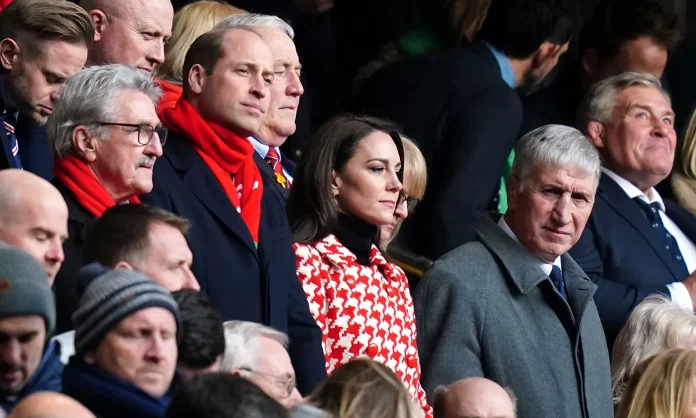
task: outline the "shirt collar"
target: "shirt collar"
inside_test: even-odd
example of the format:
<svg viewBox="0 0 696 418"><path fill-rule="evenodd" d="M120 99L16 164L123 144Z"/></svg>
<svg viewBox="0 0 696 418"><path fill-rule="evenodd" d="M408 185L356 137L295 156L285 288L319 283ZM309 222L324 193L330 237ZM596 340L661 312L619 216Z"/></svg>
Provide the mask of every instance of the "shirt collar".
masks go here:
<svg viewBox="0 0 696 418"><path fill-rule="evenodd" d="M513 68L509 58L505 55L499 50L490 44L484 41L483 43L487 46L492 53L498 64L500 69L503 81L509 86L514 89L515 87L515 76Z"/></svg>
<svg viewBox="0 0 696 418"><path fill-rule="evenodd" d="M247 138L254 148L257 153L263 158L265 159L267 154L270 147L268 145L264 144L257 139L252 136L250 136ZM279 147L274 147L279 157L279 163L282 159L282 156Z"/></svg>
<svg viewBox="0 0 696 418"><path fill-rule="evenodd" d="M540 259L536 258L539 264L539 267L548 275L550 274L554 265L558 267L562 270L561 264L561 260L560 256L555 259L553 263L551 264L544 262ZM518 243L522 245L515 233L511 229L504 219L504 216L501 216L498 222L498 226L513 239Z"/></svg>
<svg viewBox="0 0 696 418"><path fill-rule="evenodd" d="M608 176L617 183L622 190L632 199L638 197L648 203L648 204L657 202L661 211L666 212L665 206L663 200L655 188L651 188L651 193L652 199L649 199L643 192L630 182L605 167L602 167L602 172Z"/></svg>

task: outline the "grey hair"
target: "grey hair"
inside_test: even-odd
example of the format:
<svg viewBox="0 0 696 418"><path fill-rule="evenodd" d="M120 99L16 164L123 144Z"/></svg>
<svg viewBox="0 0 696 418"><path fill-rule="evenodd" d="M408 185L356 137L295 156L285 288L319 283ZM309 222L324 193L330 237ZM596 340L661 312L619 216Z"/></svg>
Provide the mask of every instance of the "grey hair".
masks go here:
<svg viewBox="0 0 696 418"><path fill-rule="evenodd" d="M692 311L681 307L664 295L655 294L647 297L634 309L615 341L612 352L611 372L612 392L616 405L620 400L628 383L640 363L649 357L671 348L680 348L680 344L688 337L696 337L696 317Z"/></svg>
<svg viewBox="0 0 696 418"><path fill-rule="evenodd" d="M265 337L276 341L282 345L287 349L288 345L288 336L285 334L272 328L257 323L245 321L237 321L236 320L223 322L225 341L225 350L221 365L221 371L229 372L244 367L254 368L259 352L257 345L259 337Z"/></svg>
<svg viewBox="0 0 696 418"><path fill-rule="evenodd" d="M290 39L294 39L294 29L286 22L277 16L254 13L243 13L241 14L231 15L218 23L215 28L223 28L227 29L238 28L245 28L253 30L255 28L264 28L279 29L286 33Z"/></svg>
<svg viewBox="0 0 696 418"><path fill-rule="evenodd" d="M79 126L84 126L101 139L105 139L106 129L95 124L100 121L111 121L117 105L117 97L123 90L132 90L139 91L147 95L156 107L162 92L151 76L139 69L119 64L111 64L100 66L93 66L83 70L68 79L63 86L60 97L47 124L47 140L57 156L64 157L74 152L74 146L72 139L74 129Z"/></svg>
<svg viewBox="0 0 696 418"><path fill-rule="evenodd" d="M623 90L630 87L639 86L654 88L660 91L671 106L671 100L669 94L663 88L658 78L653 75L648 73L630 72L626 72L606 78L594 84L584 96L579 107L577 118L577 127L585 133L590 122L595 121L606 124L611 121L613 111L616 105L616 96Z"/></svg>
<svg viewBox="0 0 696 418"><path fill-rule="evenodd" d="M547 125L536 129L524 135L517 143L515 147L515 159L510 173L517 178L520 185L520 189L524 187L524 181L535 166L544 165L558 168L567 167L573 167L595 176L595 190L598 184L601 172L601 164L599 154L595 147L581 132L574 128L561 125Z"/></svg>

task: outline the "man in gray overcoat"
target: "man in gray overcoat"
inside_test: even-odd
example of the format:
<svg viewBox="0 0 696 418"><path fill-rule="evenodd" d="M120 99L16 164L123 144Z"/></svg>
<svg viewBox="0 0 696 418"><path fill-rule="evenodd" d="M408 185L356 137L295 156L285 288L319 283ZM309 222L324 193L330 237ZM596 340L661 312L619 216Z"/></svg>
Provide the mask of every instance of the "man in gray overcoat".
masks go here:
<svg viewBox="0 0 696 418"><path fill-rule="evenodd" d="M594 146L576 129L558 125L549 125L534 130L520 139L515 147L516 157L507 185L509 208L505 215L484 215L476 226L477 240L455 249L438 260L422 281L414 296L418 329L418 344L422 367L422 384L431 396L435 386L474 376L485 377L512 389L518 397L517 411L519 418L613 418L609 358L604 335L593 297L596 287L567 253L580 237L591 212L600 174L600 158Z"/></svg>

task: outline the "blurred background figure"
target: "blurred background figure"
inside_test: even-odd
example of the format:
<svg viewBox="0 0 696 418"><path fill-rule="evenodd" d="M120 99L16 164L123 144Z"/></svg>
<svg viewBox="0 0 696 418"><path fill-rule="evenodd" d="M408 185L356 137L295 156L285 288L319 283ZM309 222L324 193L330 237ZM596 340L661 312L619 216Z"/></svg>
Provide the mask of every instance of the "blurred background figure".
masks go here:
<svg viewBox="0 0 696 418"><path fill-rule="evenodd" d="M673 193L675 198L679 204L692 213L696 215L696 107L688 119L686 126L679 138L676 150L677 154L675 160L671 178L671 184Z"/></svg>
<svg viewBox="0 0 696 418"><path fill-rule="evenodd" d="M95 415L77 401L65 395L55 392L39 392L28 397L18 404L12 413L8 418L96 418Z"/></svg>
<svg viewBox="0 0 696 418"><path fill-rule="evenodd" d="M616 418L690 418L696 416L696 407L693 401L695 392L694 385L696 378L696 350L675 349L650 357L640 364L628 384L617 410Z"/></svg>
<svg viewBox="0 0 696 418"><path fill-rule="evenodd" d="M308 403L332 414L334 418L420 418L424 416L423 411L415 404L399 378L387 367L377 362L367 359L355 359L339 367L323 382L317 387L307 399Z"/></svg>
<svg viewBox="0 0 696 418"><path fill-rule="evenodd" d="M178 343L177 369L185 378L191 380L195 375L219 371L225 349L225 340L222 317L218 311L212 304L205 294L194 290L180 290L172 294L178 305L182 320L182 328L181 337Z"/></svg>
<svg viewBox="0 0 696 418"><path fill-rule="evenodd" d="M516 418L516 399L512 393L491 380L483 378L474 377L460 380L449 385L436 388L434 394L434 418L453 418L466 417L489 418Z"/></svg>
<svg viewBox="0 0 696 418"><path fill-rule="evenodd" d="M249 381L239 376L225 373L211 373L197 376L177 392L173 399L165 416L167 418L191 418L195 417L206 418L230 418L234 417L257 418L288 418L288 411L259 388Z"/></svg>
<svg viewBox="0 0 696 418"><path fill-rule="evenodd" d="M691 349L696 348L696 318L692 311L681 307L665 296L655 294L648 297L635 308L624 327L619 333L613 347L611 364L612 370L612 389L615 404L620 401L626 385L631 378L639 364L646 358L670 349L677 348Z"/></svg>

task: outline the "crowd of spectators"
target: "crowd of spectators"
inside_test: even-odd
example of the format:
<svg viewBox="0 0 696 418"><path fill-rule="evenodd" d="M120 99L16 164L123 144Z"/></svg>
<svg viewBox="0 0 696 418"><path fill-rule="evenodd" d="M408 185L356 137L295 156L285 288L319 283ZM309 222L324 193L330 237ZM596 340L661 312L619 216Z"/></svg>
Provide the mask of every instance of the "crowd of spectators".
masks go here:
<svg viewBox="0 0 696 418"><path fill-rule="evenodd" d="M696 4L678 0L197 0L0 0L0 418L183 418L187 417L354 418L687 418L696 416L696 118Z"/></svg>

